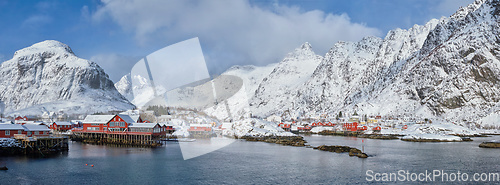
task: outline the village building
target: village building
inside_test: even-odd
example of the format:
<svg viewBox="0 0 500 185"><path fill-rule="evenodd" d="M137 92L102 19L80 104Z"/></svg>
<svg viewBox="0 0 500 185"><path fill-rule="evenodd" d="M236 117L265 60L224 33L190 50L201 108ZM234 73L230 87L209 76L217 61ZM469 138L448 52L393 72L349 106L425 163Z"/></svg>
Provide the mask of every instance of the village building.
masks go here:
<svg viewBox="0 0 500 185"><path fill-rule="evenodd" d="M344 123L342 127L345 131L357 131L358 129L358 124L357 122L354 122L350 123Z"/></svg>
<svg viewBox="0 0 500 185"><path fill-rule="evenodd" d="M62 131L68 131L72 129L73 127L74 129L74 124L73 124L70 122L52 122L54 123L50 124L49 128L53 130Z"/></svg>
<svg viewBox="0 0 500 185"><path fill-rule="evenodd" d="M0 138L14 138L14 134L22 134L25 130L25 129L22 125L18 124L0 124Z"/></svg>
<svg viewBox="0 0 500 185"><path fill-rule="evenodd" d="M291 131L291 123L287 122L283 123L278 124L278 127L282 128L284 131Z"/></svg>
<svg viewBox="0 0 500 185"><path fill-rule="evenodd" d="M198 133L199 132L211 132L212 130L212 129L211 125L207 124L190 124L190 128L189 126L188 132Z"/></svg>
<svg viewBox="0 0 500 185"><path fill-rule="evenodd" d="M173 124L167 123L160 123L160 126L162 126L162 132L165 132L165 134L173 134L175 132L175 128L174 128Z"/></svg>
<svg viewBox="0 0 500 185"><path fill-rule="evenodd" d="M30 124L26 124L22 126L26 128L25 129L26 133L22 133L24 134L28 137L30 137L34 136L39 137L46 136L46 137L50 135L50 130L47 126L43 125Z"/></svg>
<svg viewBox="0 0 500 185"><path fill-rule="evenodd" d="M28 137L32 137L34 136L38 137L49 136L50 134L50 129L47 127L43 125L27 124L22 125L20 124L0 124L0 138L14 138L15 133L16 134L25 135Z"/></svg>
<svg viewBox="0 0 500 185"><path fill-rule="evenodd" d="M133 134L151 133L151 135L156 136L160 136L162 133L162 126L161 126L157 123L133 123L128 126L128 133ZM164 131L163 133L165 133Z"/></svg>

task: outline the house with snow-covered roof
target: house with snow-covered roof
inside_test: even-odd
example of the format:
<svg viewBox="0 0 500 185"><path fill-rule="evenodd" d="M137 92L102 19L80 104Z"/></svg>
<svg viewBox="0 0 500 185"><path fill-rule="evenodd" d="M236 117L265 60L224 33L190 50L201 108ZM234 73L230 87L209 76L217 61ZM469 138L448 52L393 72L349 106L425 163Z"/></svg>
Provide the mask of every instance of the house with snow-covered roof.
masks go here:
<svg viewBox="0 0 500 185"><path fill-rule="evenodd" d="M67 131L72 129L74 126L75 125L70 122L52 122L54 123L50 124L49 128L53 130L63 131Z"/></svg>
<svg viewBox="0 0 500 185"><path fill-rule="evenodd" d="M83 125L82 131L87 132L109 132L107 131L116 132L121 132L126 130L130 124L135 123L133 119L130 116L126 115L88 115L82 122L82 127Z"/></svg>
<svg viewBox="0 0 500 185"><path fill-rule="evenodd" d="M38 136L36 137L49 136L50 134L50 130L47 126L43 125L31 124L23 124L25 125L17 124L0 124L0 138L14 138L15 133L16 134L23 134L29 137Z"/></svg>

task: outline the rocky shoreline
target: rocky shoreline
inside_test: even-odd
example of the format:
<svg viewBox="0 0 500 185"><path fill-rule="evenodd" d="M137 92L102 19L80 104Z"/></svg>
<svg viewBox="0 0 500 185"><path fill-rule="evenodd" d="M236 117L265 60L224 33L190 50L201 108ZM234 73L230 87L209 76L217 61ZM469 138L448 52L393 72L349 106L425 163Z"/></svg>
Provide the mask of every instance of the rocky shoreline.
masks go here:
<svg viewBox="0 0 500 185"><path fill-rule="evenodd" d="M347 146L332 146L322 145L317 147L313 147L309 145L306 145L307 141L304 140L302 136L270 136L260 137L244 136L242 137L237 138L239 139L243 139L247 141L259 142L274 143L283 145L288 146L304 147L311 148L318 150L327 151L338 153L349 153L349 156L356 156L360 158L367 158L368 156L367 154L356 148L354 148Z"/></svg>
<svg viewBox="0 0 500 185"><path fill-rule="evenodd" d="M247 136L244 136L239 138L240 139L244 139L247 141L257 141L269 143L274 143L283 145L288 146L293 146L300 147L309 146L305 144L308 142L304 140L302 136L271 136L257 137Z"/></svg>
<svg viewBox="0 0 500 185"><path fill-rule="evenodd" d="M336 146L338 145L332 146L326 145L322 145L320 146L312 148L318 150L333 152L338 153L344 153L348 152L349 154L349 156L356 156L359 158L367 158L368 156L367 154L356 148L354 148L347 146Z"/></svg>
<svg viewBox="0 0 500 185"><path fill-rule="evenodd" d="M484 148L500 148L500 142L484 142L480 144L479 147Z"/></svg>

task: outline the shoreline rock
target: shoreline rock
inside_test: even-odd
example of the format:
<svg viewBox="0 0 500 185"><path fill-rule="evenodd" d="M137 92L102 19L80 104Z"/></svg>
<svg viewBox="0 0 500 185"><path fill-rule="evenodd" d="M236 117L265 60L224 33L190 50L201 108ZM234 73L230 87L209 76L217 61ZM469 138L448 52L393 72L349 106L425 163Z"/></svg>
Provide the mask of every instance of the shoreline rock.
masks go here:
<svg viewBox="0 0 500 185"><path fill-rule="evenodd" d="M307 141L304 140L302 136L272 136L258 137L246 136L242 136L244 137L239 137L239 139L244 139L247 141L257 141L269 143L274 143L283 145L288 146L294 146L299 147L308 146L307 144L306 146Z"/></svg>
<svg viewBox="0 0 500 185"><path fill-rule="evenodd" d="M479 147L484 148L500 148L500 142L484 142L480 144Z"/></svg>
<svg viewBox="0 0 500 185"><path fill-rule="evenodd" d="M367 154L356 148L353 148L348 146L344 146L332 145L334 146L326 145L322 145L320 146L312 148L318 150L333 152L338 153L349 153L349 156L356 156L359 158L367 158L368 156Z"/></svg>

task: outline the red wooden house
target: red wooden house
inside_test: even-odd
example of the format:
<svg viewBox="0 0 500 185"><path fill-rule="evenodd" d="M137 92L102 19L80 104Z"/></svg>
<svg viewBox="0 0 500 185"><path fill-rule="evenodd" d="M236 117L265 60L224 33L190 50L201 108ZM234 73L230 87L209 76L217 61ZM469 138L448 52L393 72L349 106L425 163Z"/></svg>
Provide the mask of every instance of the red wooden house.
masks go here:
<svg viewBox="0 0 500 185"><path fill-rule="evenodd" d="M175 127L174 129L173 125L165 123L159 125L163 126L162 127L162 133L167 134L173 134L171 133L175 132Z"/></svg>
<svg viewBox="0 0 500 185"><path fill-rule="evenodd" d="M161 126L157 123L133 123L128 126L128 134L136 134L138 135L143 134L157 136L164 134L163 132L162 134L162 126Z"/></svg>
<svg viewBox="0 0 500 185"><path fill-rule="evenodd" d="M343 129L347 131L357 131L358 127L358 123L357 122L353 122L351 123L344 123L343 125Z"/></svg>
<svg viewBox="0 0 500 185"><path fill-rule="evenodd" d="M23 117L19 116L15 118L15 121L36 121L36 117L34 116L25 116Z"/></svg>
<svg viewBox="0 0 500 185"><path fill-rule="evenodd" d="M13 138L15 133L16 134L23 134L29 137L37 136L38 137L49 136L50 134L50 129L44 125L28 124L23 125L17 124L0 124L0 138Z"/></svg>
<svg viewBox="0 0 500 185"><path fill-rule="evenodd" d="M83 129L80 131L85 132L96 132L100 133L115 132L122 132L126 130L130 124L134 123L134 122L130 116L126 115L88 115L82 122Z"/></svg>
<svg viewBox="0 0 500 185"><path fill-rule="evenodd" d="M308 125L302 127L298 127L296 128L300 131L308 131L312 129L312 127Z"/></svg>
<svg viewBox="0 0 500 185"><path fill-rule="evenodd" d="M211 132L212 130L212 129L211 125L205 124L191 124L189 129L187 130L190 132Z"/></svg>
<svg viewBox="0 0 500 185"><path fill-rule="evenodd" d="M366 126L358 126L357 129L359 131L365 131L369 128Z"/></svg>
<svg viewBox="0 0 500 185"><path fill-rule="evenodd" d="M14 134L21 134L23 133L25 129L22 125L16 124L0 124L0 138L13 138L14 136Z"/></svg>
<svg viewBox="0 0 500 185"><path fill-rule="evenodd" d="M291 124L284 123L280 123L279 125L278 123L278 127L280 127L284 130L286 131L290 131L291 129Z"/></svg>
<svg viewBox="0 0 500 185"><path fill-rule="evenodd" d="M25 128L25 132L23 132L27 137L31 137L35 136L40 137L49 136L50 134L50 130L47 126L43 125L29 124L24 124L26 125L21 125Z"/></svg>
<svg viewBox="0 0 500 185"><path fill-rule="evenodd" d="M75 124L73 124L69 122L53 122L50 126L49 128L53 130L63 131L67 131L72 129L74 125Z"/></svg>

